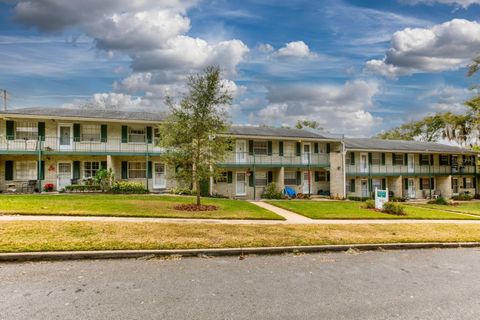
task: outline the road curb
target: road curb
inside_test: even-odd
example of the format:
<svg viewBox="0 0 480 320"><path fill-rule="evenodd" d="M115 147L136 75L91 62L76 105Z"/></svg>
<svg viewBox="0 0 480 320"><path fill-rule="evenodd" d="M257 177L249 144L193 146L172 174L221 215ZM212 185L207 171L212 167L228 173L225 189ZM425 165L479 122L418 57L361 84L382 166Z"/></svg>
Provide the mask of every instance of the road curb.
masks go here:
<svg viewBox="0 0 480 320"><path fill-rule="evenodd" d="M71 260L114 259L143 258L165 257L172 256L190 257L201 256L239 256L253 254L265 255L291 253L341 252L351 250L365 251L382 250L430 249L436 248L440 249L449 248L467 248L480 247L480 242L450 242L446 243L436 242L429 242L427 243L391 243L369 244L335 245L303 246L271 247L237 248L207 249L186 249L164 250L119 250L97 251L66 251L44 252L6 253L0 253L0 262L52 261Z"/></svg>

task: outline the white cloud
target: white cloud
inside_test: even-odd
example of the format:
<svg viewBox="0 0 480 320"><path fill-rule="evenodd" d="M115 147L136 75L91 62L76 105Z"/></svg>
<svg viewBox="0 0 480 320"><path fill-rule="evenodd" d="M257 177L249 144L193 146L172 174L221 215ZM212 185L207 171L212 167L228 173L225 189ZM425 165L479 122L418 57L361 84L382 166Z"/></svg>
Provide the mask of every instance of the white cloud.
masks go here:
<svg viewBox="0 0 480 320"><path fill-rule="evenodd" d="M453 70L466 66L476 54L480 53L480 24L474 21L470 21L462 19L453 19L453 20L427 28L407 28L394 34L391 40L391 48L387 50L385 57L381 60L371 60L367 62L366 69L391 78L418 73L426 73Z"/></svg>
<svg viewBox="0 0 480 320"><path fill-rule="evenodd" d="M402 0L402 2L412 5L423 4L432 5L436 3L450 5L459 6L457 7L467 8L471 5L476 4L480 4L480 0Z"/></svg>
<svg viewBox="0 0 480 320"><path fill-rule="evenodd" d="M334 133L344 133L351 135L367 136L373 134L382 120L369 112L375 108L373 99L380 89L378 83L370 81L355 80L348 81L342 86L323 85L279 86L269 88L267 95L268 105L260 110L252 111L249 117L252 123L262 124L283 123L293 126L298 119L317 120L323 128Z"/></svg>
<svg viewBox="0 0 480 320"><path fill-rule="evenodd" d="M273 52L273 56L283 58L305 58L310 57L314 55L310 50L308 46L305 42L301 41L291 41L293 42L286 43L285 46L279 49L274 53Z"/></svg>
<svg viewBox="0 0 480 320"><path fill-rule="evenodd" d="M274 51L274 49L272 45L267 43L265 44L261 44L257 46L257 50L262 53L270 53Z"/></svg>

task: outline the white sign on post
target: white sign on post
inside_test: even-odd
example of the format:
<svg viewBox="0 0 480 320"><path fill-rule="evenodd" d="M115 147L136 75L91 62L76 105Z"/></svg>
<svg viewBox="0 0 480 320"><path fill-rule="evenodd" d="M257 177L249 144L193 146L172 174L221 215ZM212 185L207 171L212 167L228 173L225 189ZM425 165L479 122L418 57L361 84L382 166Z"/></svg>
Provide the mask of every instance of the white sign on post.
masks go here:
<svg viewBox="0 0 480 320"><path fill-rule="evenodd" d="M388 202L388 188L387 188L384 190L380 190L377 188L375 188L375 208L380 210L384 208L383 207L384 203Z"/></svg>

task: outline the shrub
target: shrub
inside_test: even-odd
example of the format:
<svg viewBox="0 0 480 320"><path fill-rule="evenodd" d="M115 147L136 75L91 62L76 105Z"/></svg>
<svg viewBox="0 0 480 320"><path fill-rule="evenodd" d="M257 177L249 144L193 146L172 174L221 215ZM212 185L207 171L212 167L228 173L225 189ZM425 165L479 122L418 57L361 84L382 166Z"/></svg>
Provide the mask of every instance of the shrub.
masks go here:
<svg viewBox="0 0 480 320"><path fill-rule="evenodd" d="M43 190L46 192L52 192L54 189L54 184L50 183L48 183L44 185Z"/></svg>
<svg viewBox="0 0 480 320"><path fill-rule="evenodd" d="M88 192L101 191L101 187L97 185L71 185L65 187L65 191L70 192Z"/></svg>
<svg viewBox="0 0 480 320"><path fill-rule="evenodd" d="M385 202L383 206L383 212L391 214L403 216L406 215L404 211L404 206L401 205L397 203L391 202Z"/></svg>
<svg viewBox="0 0 480 320"><path fill-rule="evenodd" d="M367 200L365 202L365 207L368 209L375 209L375 201L371 199Z"/></svg>
<svg viewBox="0 0 480 320"><path fill-rule="evenodd" d="M143 183L135 182L121 181L117 181L119 182L114 182L110 190L110 192L114 193L125 194L143 194L148 193L148 191Z"/></svg>
<svg viewBox="0 0 480 320"><path fill-rule="evenodd" d="M452 196L452 200L461 201L469 201L473 199L473 196L470 194L463 193L458 195Z"/></svg>
<svg viewBox="0 0 480 320"><path fill-rule="evenodd" d="M272 182L272 183L267 184L261 197L265 199L282 199L283 197L283 196L282 192L277 191L276 186L276 184Z"/></svg>
<svg viewBox="0 0 480 320"><path fill-rule="evenodd" d="M96 172L96 174L92 182L93 182L100 187L102 191L109 191L114 182L114 174L111 168L107 170L107 169L102 168Z"/></svg>
<svg viewBox="0 0 480 320"><path fill-rule="evenodd" d="M368 197L364 197L354 196L350 196L346 198L349 200L356 201L366 201L372 198Z"/></svg>
<svg viewBox="0 0 480 320"><path fill-rule="evenodd" d="M195 193L194 191L188 188L171 188L169 192L172 194L183 195L194 195Z"/></svg>
<svg viewBox="0 0 480 320"><path fill-rule="evenodd" d="M396 197L394 196L389 199L393 202L406 202L407 199L404 197Z"/></svg>
<svg viewBox="0 0 480 320"><path fill-rule="evenodd" d="M428 204L445 205L449 205L449 202L443 197L438 197L438 198L428 201Z"/></svg>

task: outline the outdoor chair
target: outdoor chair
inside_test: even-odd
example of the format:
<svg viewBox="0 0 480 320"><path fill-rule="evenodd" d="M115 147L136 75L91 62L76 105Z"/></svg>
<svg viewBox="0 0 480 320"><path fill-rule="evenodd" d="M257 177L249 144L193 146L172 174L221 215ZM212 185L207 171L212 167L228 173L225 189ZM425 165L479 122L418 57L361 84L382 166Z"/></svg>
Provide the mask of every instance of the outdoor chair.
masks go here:
<svg viewBox="0 0 480 320"><path fill-rule="evenodd" d="M433 194L433 199L439 199L437 198L441 197L441 191L439 190L435 190Z"/></svg>
<svg viewBox="0 0 480 320"><path fill-rule="evenodd" d="M24 193L32 193L34 192L37 185L37 180L28 180L28 181L23 183L21 189L23 194Z"/></svg>

